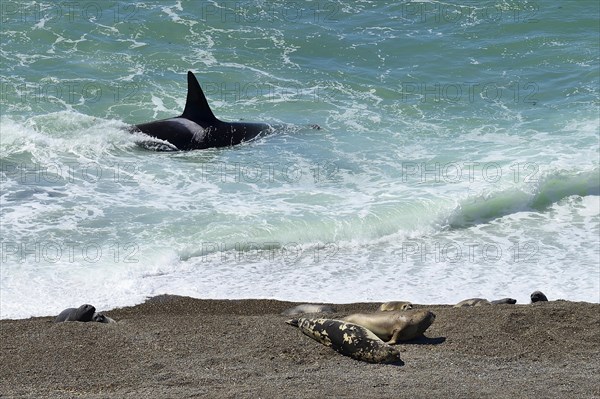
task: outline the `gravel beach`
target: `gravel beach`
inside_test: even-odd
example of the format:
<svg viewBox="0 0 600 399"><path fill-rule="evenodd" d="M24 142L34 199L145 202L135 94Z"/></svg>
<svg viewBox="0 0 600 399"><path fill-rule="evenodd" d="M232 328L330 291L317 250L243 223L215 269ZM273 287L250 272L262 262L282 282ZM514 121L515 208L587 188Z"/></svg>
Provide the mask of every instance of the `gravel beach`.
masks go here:
<svg viewBox="0 0 600 399"><path fill-rule="evenodd" d="M425 334L427 339L399 345L404 366L363 363L341 355L302 334L299 330L286 324L287 317L279 314L296 303L268 300L204 300L173 296L158 296L136 306L104 311L119 323L112 324L68 322L55 324L52 317L0 321L0 397L49 398L259 398L311 398L318 397L379 398L540 398L600 398L600 304L555 301L523 305L502 305L454 309L447 305L415 305L434 312L437 318ZM330 317L342 317L352 312L376 311L378 302L334 305L337 313Z"/></svg>

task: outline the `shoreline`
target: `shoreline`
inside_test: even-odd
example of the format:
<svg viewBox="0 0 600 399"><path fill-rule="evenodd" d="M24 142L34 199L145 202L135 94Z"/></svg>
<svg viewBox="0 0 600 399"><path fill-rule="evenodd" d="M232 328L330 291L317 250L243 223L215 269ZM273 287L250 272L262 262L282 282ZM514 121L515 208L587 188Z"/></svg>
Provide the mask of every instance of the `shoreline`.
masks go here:
<svg viewBox="0 0 600 399"><path fill-rule="evenodd" d="M153 296L149 296L142 302L134 304L120 306L120 305L110 308L100 307L96 307L97 312L108 313L117 312L123 309L129 309L141 306L147 303L171 298L175 299L179 298L183 298L196 301L233 302L239 302L248 301L250 302L261 301L285 304L287 306L292 307L301 304L309 304L329 305L340 309L351 308L363 305L370 306L363 311L376 311L379 305L389 301L369 301L347 302L308 301L304 302L274 298L239 298L235 299L223 298L201 298L172 294L161 294ZM54 318L62 309L51 315L34 315L26 317L12 318L0 318L0 322L50 318ZM440 303L420 303L409 301L415 308L438 307L452 307L458 302ZM558 302L581 303L596 305L600 305L600 302L592 302L574 299L552 298L549 302ZM529 295L526 296L528 302L518 302L511 306L529 306L533 304L529 302ZM72 303L69 307L76 307L84 303ZM397 298L388 300L394 302Z"/></svg>
<svg viewBox="0 0 600 399"><path fill-rule="evenodd" d="M279 313L299 303L264 299L226 300L206 300L162 294L138 305L102 312L116 320L116 324L86 323L53 323L54 316L0 321L0 397L98 398L109 397L165 398L170 397L286 397L312 398L325 393L339 397L488 397L503 398L526 397L600 397L597 376L600 372L600 304L562 300L523 305L498 305L455 309L450 305L413 305L417 309L429 309L437 315L436 320L425 334L433 343L407 343L398 345L404 366L363 363L341 355L305 336L298 329L284 324L289 317ZM375 311L381 302L371 303L333 304L337 313L325 317L336 318L350 313Z"/></svg>

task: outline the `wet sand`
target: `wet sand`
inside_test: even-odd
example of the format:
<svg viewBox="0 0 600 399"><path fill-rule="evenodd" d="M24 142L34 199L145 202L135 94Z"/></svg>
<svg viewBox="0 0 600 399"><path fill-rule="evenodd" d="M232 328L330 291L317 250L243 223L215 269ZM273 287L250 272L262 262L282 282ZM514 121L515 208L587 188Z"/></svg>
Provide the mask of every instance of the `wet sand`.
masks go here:
<svg viewBox="0 0 600 399"><path fill-rule="evenodd" d="M161 295L141 305L104 312L119 323L109 324L72 322L55 324L51 317L0 321L0 397L61 398L313 398L317 397L356 398L576 398L600 398L600 304L555 301L525 305L502 305L455 309L449 306L415 306L433 311L438 317L426 333L427 340L399 345L404 366L363 363L341 355L304 335L297 329L286 324L280 312L296 304L271 300L203 300ZM338 318L356 311L375 311L379 304L358 303L336 306Z"/></svg>

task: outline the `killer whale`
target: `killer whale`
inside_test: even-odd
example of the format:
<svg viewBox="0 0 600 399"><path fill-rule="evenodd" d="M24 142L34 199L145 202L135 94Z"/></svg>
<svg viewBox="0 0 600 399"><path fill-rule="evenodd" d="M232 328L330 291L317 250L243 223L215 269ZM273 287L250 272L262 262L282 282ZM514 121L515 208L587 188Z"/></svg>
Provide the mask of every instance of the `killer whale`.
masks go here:
<svg viewBox="0 0 600 399"><path fill-rule="evenodd" d="M217 119L210 108L206 98L194 74L188 70L187 77L188 85L186 103L183 113L178 117L133 125L128 130L132 133L142 133L171 144L170 146L150 145L141 143L148 148L167 150L178 150L183 151L221 147L232 146L254 138L263 133L272 131L273 127L267 124L262 123L228 122Z"/></svg>

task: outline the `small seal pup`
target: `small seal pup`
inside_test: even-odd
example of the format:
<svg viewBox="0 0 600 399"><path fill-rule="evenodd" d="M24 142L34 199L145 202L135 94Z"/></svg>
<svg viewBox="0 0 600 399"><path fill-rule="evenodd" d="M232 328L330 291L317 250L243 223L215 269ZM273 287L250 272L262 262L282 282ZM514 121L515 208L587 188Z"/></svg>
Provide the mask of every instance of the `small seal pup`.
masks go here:
<svg viewBox="0 0 600 399"><path fill-rule="evenodd" d="M535 291L530 295L531 301L531 303L541 302L545 301L549 301L548 300L545 294L544 294L540 291Z"/></svg>
<svg viewBox="0 0 600 399"><path fill-rule="evenodd" d="M301 304L286 310L281 313L283 315L290 316L294 316L307 313L334 313L335 309L328 305L306 304Z"/></svg>
<svg viewBox="0 0 600 399"><path fill-rule="evenodd" d="M74 321L87 322L92 321L93 317L95 313L95 307L89 304L85 304L77 308L68 308L62 311L56 318L54 322L56 323L70 321Z"/></svg>
<svg viewBox="0 0 600 399"><path fill-rule="evenodd" d="M403 364L399 351L395 348L385 343L372 332L362 326L355 324L333 319L318 319L300 318L286 321L286 323L299 328L304 334L344 355L354 359L371 363L390 363Z"/></svg>
<svg viewBox="0 0 600 399"><path fill-rule="evenodd" d="M115 323L117 322L113 319L107 316L102 313L97 313L97 312L93 314L92 321L102 323Z"/></svg>
<svg viewBox="0 0 600 399"><path fill-rule="evenodd" d="M389 311L408 310L412 309L412 303L405 301L390 301L392 302L387 302L382 304L379 309L379 311Z"/></svg>
<svg viewBox="0 0 600 399"><path fill-rule="evenodd" d="M480 306L491 305L491 302L486 299L480 298L469 298L471 299L466 299L454 305L455 308L466 307Z"/></svg>
<svg viewBox="0 0 600 399"><path fill-rule="evenodd" d="M504 298L496 300L488 301L487 299L479 298L469 298L471 299L466 299L453 306L456 308L465 307L482 306L489 305L514 304L518 301L512 298Z"/></svg>
<svg viewBox="0 0 600 399"><path fill-rule="evenodd" d="M360 325L371 331L386 343L391 345L396 344L400 341L408 341L422 336L435 319L435 314L426 310L411 310L409 311L394 311L378 312L365 314L361 313L353 314L343 318L344 321Z"/></svg>

